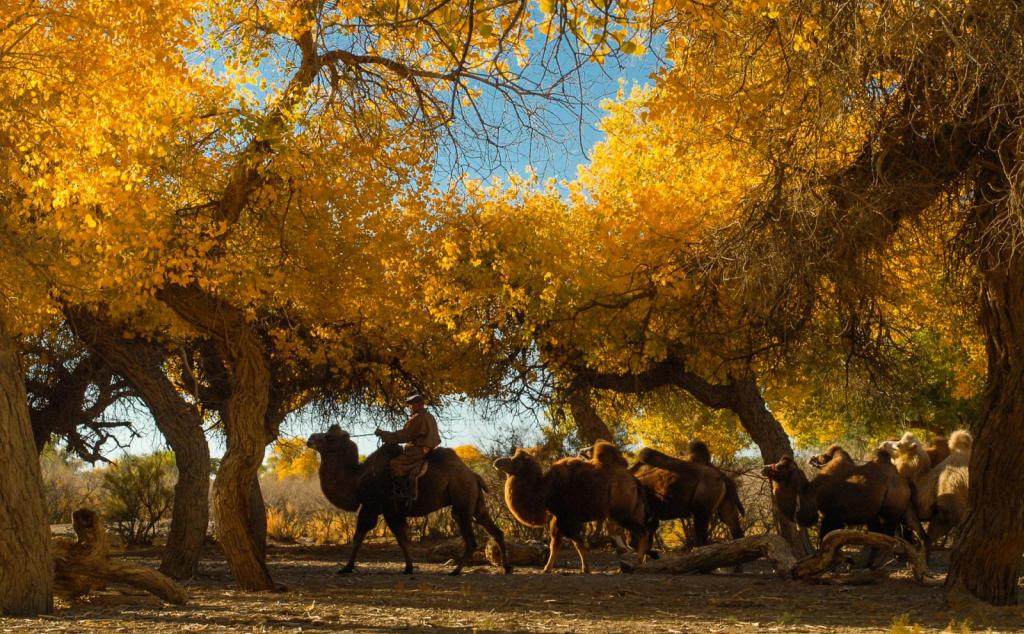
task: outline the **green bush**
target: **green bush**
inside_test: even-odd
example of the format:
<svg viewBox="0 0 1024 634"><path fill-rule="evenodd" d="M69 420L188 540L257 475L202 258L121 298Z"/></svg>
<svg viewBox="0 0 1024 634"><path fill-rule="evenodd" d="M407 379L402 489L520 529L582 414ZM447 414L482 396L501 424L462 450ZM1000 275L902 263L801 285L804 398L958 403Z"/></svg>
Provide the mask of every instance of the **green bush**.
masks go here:
<svg viewBox="0 0 1024 634"><path fill-rule="evenodd" d="M128 455L114 463L103 472L103 487L107 496L104 512L109 526L129 545L142 545L151 544L156 534L158 523L170 514L173 502L173 488L176 477L173 453L165 452L142 456Z"/></svg>

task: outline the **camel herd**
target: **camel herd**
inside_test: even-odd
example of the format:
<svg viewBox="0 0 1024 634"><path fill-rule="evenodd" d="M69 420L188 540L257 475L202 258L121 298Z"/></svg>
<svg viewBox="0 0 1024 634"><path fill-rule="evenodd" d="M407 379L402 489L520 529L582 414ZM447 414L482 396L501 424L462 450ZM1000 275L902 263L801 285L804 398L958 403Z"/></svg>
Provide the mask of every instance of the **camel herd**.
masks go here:
<svg viewBox="0 0 1024 634"><path fill-rule="evenodd" d="M699 441L691 442L688 455L679 459L649 448L642 449L631 466L615 445L600 441L579 456L560 459L545 469L535 457L521 448L492 465L506 475L503 498L515 519L526 526L549 528L550 548L544 572L552 571L563 536L574 544L584 573L590 572L583 529L586 522L607 522L622 529L642 564L649 552L660 521L693 518L693 546L707 545L712 518L718 517L736 539L744 536L740 520L744 509L734 480L711 462L708 446ZM966 512L968 468L972 439L967 431L957 431L948 438L933 438L927 447L908 431L901 439L884 442L866 463L859 464L838 444L809 460L815 472L810 479L791 456L764 467L762 473L771 483L775 506L782 515L805 527L818 526L820 539L837 528L860 526L888 535L912 533L927 549L957 526ZM348 433L333 425L327 432L312 435L307 444L321 453L320 480L325 497L339 508L359 511L350 562L339 572L352 572L362 539L382 514L404 553L407 574L413 570L406 533L406 516L418 517L450 505L466 547L451 574L458 574L477 547L471 523L478 522L496 541L505 573L511 572L502 533L490 517L484 502L485 483L449 449L435 449L428 458L429 468L419 484L420 497L408 513L389 505L388 460L399 448L386 444L360 463L357 448Z"/></svg>

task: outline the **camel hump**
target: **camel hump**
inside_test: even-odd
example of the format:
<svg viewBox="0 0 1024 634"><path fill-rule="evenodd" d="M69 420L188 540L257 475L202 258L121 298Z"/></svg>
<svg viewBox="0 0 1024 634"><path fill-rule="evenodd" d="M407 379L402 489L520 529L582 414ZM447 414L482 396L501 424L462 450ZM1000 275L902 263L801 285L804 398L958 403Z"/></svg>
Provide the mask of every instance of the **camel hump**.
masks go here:
<svg viewBox="0 0 1024 634"><path fill-rule="evenodd" d="M592 462L600 464L604 466L618 466L624 468L628 466L627 462L617 447L611 443L599 440L593 447L593 455Z"/></svg>
<svg viewBox="0 0 1024 634"><path fill-rule="evenodd" d="M710 465L712 462L709 448L706 443L698 439L693 439L688 444L689 457L691 461L703 463Z"/></svg>
<svg viewBox="0 0 1024 634"><path fill-rule="evenodd" d="M893 460L892 456L890 452L886 447L880 447L874 451L873 461L877 463L884 464L893 464Z"/></svg>

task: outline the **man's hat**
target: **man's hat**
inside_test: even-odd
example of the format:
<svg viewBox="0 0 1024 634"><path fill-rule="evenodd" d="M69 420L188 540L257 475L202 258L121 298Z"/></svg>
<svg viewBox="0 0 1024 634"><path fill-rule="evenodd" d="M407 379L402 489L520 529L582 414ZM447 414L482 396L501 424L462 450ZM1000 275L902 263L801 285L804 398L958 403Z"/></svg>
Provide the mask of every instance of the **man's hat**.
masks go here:
<svg viewBox="0 0 1024 634"><path fill-rule="evenodd" d="M408 404L421 403L425 402L425 398L419 394L412 394L406 398L406 403Z"/></svg>

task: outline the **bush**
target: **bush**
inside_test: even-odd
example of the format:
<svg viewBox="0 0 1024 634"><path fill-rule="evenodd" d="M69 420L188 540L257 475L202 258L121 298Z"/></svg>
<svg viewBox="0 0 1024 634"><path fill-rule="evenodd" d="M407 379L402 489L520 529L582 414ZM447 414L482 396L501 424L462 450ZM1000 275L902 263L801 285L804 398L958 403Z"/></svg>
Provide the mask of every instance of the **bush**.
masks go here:
<svg viewBox="0 0 1024 634"><path fill-rule="evenodd" d="M96 471L86 470L84 462L72 457L66 452L57 449L52 445L47 445L40 457L41 469L49 524L70 524L73 511L83 507L98 508L102 500L101 479Z"/></svg>
<svg viewBox="0 0 1024 634"><path fill-rule="evenodd" d="M158 523L170 514L173 501L173 489L176 478L173 454L164 452L143 456L128 455L109 466L102 474L103 486L106 496L106 503L103 510L109 524L127 545L150 545L156 535Z"/></svg>

